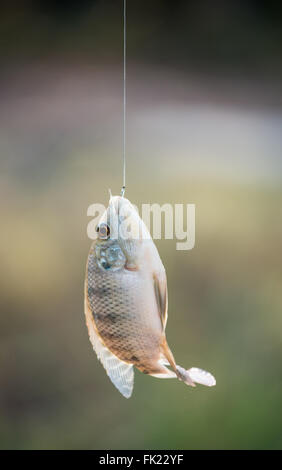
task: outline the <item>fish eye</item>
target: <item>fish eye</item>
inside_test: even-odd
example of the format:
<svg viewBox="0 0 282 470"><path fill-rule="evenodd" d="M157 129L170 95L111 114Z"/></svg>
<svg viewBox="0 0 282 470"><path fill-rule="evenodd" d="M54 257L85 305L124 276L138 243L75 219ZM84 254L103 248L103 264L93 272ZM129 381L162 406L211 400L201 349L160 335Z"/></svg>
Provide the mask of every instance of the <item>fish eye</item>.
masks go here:
<svg viewBox="0 0 282 470"><path fill-rule="evenodd" d="M100 238L104 239L108 239L110 235L110 230L109 226L105 223L103 223L98 226L97 225L96 231L100 233L99 234Z"/></svg>

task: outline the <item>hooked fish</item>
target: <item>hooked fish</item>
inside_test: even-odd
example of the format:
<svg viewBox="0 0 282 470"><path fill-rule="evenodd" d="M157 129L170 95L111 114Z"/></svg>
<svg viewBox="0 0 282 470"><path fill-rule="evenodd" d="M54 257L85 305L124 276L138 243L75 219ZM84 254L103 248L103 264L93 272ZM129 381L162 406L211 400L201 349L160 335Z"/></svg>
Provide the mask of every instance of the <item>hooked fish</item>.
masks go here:
<svg viewBox="0 0 282 470"><path fill-rule="evenodd" d="M116 388L128 399L132 394L134 379L134 366L142 372L158 378L176 378L193 387L197 383L213 387L217 382L209 372L193 367L188 370L177 365L166 340L165 330L167 321L168 302L166 273L158 252L149 232L134 206L124 196L111 196L108 207L97 225L97 237L92 244L87 261L85 285L85 316L90 340L98 357Z"/></svg>

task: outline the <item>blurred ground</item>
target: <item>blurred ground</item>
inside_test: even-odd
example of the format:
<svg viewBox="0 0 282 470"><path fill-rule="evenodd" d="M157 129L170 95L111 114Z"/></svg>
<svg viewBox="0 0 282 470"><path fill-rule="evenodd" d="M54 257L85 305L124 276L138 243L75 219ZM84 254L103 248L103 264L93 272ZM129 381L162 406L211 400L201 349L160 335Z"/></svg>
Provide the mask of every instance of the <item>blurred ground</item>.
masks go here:
<svg viewBox="0 0 282 470"><path fill-rule="evenodd" d="M128 68L128 197L138 205L144 202L196 203L196 247L190 252L175 251L175 240L156 242L168 275L169 300L168 341L179 363L187 367L198 365L216 374L217 386L213 389L196 388L192 391L177 381L161 381L136 372L134 395L127 401L115 390L93 352L89 342L83 314L83 287L85 264L90 242L86 234L88 205L94 202L107 203L109 187L117 194L121 187L122 87L121 67L110 60L106 62L78 57L66 60L50 56L39 59L40 46L35 44L37 58L27 40L17 59L11 40L0 79L0 180L1 214L0 250L1 262L0 303L0 447L4 449L62 449L121 449L282 448L281 306L282 188L281 182L282 114L281 89L277 74L249 74L198 69L182 69L185 53L178 60L178 68L171 59L153 65L157 50L150 61L130 61Z"/></svg>

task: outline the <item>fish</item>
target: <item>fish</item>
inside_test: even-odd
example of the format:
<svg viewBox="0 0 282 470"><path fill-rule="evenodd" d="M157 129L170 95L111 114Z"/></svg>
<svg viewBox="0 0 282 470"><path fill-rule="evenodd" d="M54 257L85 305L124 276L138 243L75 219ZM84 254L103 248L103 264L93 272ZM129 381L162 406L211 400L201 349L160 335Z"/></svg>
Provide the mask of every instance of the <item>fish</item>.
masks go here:
<svg viewBox="0 0 282 470"><path fill-rule="evenodd" d="M134 367L143 373L158 378L176 378L194 388L197 383L210 387L216 385L216 381L212 374L196 367L186 369L176 364L174 357L168 345L165 333L168 315L168 300L166 272L156 247L145 224L139 215L137 208L125 197L111 195L107 209L101 217L96 228L97 236L91 246L87 260L85 282L85 314L90 342L111 381L124 397L129 398L132 394L134 382Z"/></svg>

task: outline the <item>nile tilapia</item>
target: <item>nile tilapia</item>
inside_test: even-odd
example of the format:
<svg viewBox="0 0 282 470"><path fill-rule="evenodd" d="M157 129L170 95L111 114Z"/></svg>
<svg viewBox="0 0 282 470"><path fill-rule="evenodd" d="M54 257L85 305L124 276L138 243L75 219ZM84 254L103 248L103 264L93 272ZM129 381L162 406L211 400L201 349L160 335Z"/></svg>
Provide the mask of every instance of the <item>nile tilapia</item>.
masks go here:
<svg viewBox="0 0 282 470"><path fill-rule="evenodd" d="M134 378L133 365L144 373L159 378L177 378L191 386L195 386L195 382L208 386L214 386L216 381L210 373L194 367L188 370L177 365L166 341L165 330L167 319L167 284L165 270L155 245L144 223L131 203L125 197L115 196L110 198L109 206L97 226L97 239L92 243L87 262L85 286L85 308L86 322L91 343L112 382L125 397L129 398L132 394Z"/></svg>

